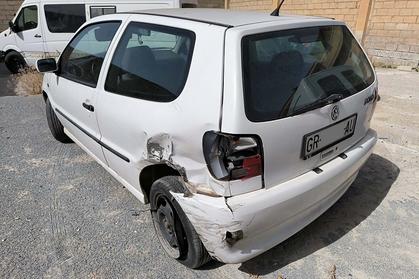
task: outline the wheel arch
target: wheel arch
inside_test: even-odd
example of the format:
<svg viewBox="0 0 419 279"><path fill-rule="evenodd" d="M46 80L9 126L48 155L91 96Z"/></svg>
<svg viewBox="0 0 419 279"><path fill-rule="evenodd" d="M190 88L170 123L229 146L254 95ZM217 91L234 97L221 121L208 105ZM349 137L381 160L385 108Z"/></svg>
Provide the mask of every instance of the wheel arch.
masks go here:
<svg viewBox="0 0 419 279"><path fill-rule="evenodd" d="M149 197L152 184L157 180L163 177L168 176L177 176L182 177L182 174L176 169L164 163L156 163L158 164L153 164L145 167L141 170L139 178L140 186L144 195L144 201L146 204L149 203Z"/></svg>
<svg viewBox="0 0 419 279"><path fill-rule="evenodd" d="M42 94L44 102L46 102L47 98L48 100L48 95L43 89Z"/></svg>
<svg viewBox="0 0 419 279"><path fill-rule="evenodd" d="M14 51L20 53L21 53L21 51L17 46L11 45L6 45L3 49L3 50L6 54L11 52Z"/></svg>

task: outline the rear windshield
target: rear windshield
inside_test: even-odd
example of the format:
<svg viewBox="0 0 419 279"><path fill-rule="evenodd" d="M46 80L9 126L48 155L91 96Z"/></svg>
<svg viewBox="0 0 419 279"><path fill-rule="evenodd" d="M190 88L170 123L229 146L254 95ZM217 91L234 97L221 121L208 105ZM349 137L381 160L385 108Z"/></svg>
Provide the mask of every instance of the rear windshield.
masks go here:
<svg viewBox="0 0 419 279"><path fill-rule="evenodd" d="M346 98L366 88L373 83L374 79L373 71L365 55L349 31L345 26L322 26L271 32L245 36L242 41L242 55L245 109L248 119L255 122L274 120L298 114L325 105L322 101L335 94L339 98Z"/></svg>

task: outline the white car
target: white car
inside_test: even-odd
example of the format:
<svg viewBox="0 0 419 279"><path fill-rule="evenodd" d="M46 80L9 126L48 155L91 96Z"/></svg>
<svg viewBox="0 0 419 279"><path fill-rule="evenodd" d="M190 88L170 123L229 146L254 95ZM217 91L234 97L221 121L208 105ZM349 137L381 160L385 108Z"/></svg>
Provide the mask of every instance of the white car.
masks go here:
<svg viewBox="0 0 419 279"><path fill-rule="evenodd" d="M172 9L109 15L94 19L80 28L57 62L53 59L38 60L38 71L47 72L44 78L43 87L48 123L54 137L61 142L74 141L89 154L143 203L149 203L157 235L166 253L189 267L196 268L213 258L226 263L239 263L256 256L280 243L316 219L342 196L357 176L359 170L372 153L377 137L370 124L378 97L376 75L366 55L344 23L332 19L295 16L271 16L262 13L198 9Z"/></svg>
<svg viewBox="0 0 419 279"><path fill-rule="evenodd" d="M103 15L138 10L168 8L197 7L197 0L85 0L24 0L16 15L9 23L10 28L0 33L0 62L4 61L7 68L13 73L18 73L20 69L26 66L35 67L38 59L49 57L58 57L62 51L74 34L86 20Z"/></svg>

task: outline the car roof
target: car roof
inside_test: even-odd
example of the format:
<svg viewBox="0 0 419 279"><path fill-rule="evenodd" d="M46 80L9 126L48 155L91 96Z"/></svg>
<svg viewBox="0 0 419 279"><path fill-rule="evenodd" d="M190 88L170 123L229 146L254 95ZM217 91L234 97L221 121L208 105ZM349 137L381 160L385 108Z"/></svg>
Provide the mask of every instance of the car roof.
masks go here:
<svg viewBox="0 0 419 279"><path fill-rule="evenodd" d="M229 27L233 27L266 22L275 22L279 24L285 24L291 21L302 21L312 19L319 19L320 17L303 16L293 15L286 15L272 16L267 12L267 13L252 11L216 9L194 8L181 8L177 9L165 9L145 10L125 12L131 14L143 14L177 18L218 25Z"/></svg>

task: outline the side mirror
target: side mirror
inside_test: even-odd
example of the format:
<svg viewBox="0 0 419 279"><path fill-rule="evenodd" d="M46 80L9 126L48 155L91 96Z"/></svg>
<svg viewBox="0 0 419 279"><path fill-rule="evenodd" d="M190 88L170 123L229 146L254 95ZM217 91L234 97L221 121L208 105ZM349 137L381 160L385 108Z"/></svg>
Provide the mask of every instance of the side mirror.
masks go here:
<svg viewBox="0 0 419 279"><path fill-rule="evenodd" d="M9 24L10 30L16 33L17 33L18 29L17 31L17 26L12 22L14 21L9 21Z"/></svg>
<svg viewBox="0 0 419 279"><path fill-rule="evenodd" d="M42 73L53 72L57 71L58 69L56 60L53 58L49 58L45 59L41 59L37 61L37 70Z"/></svg>

